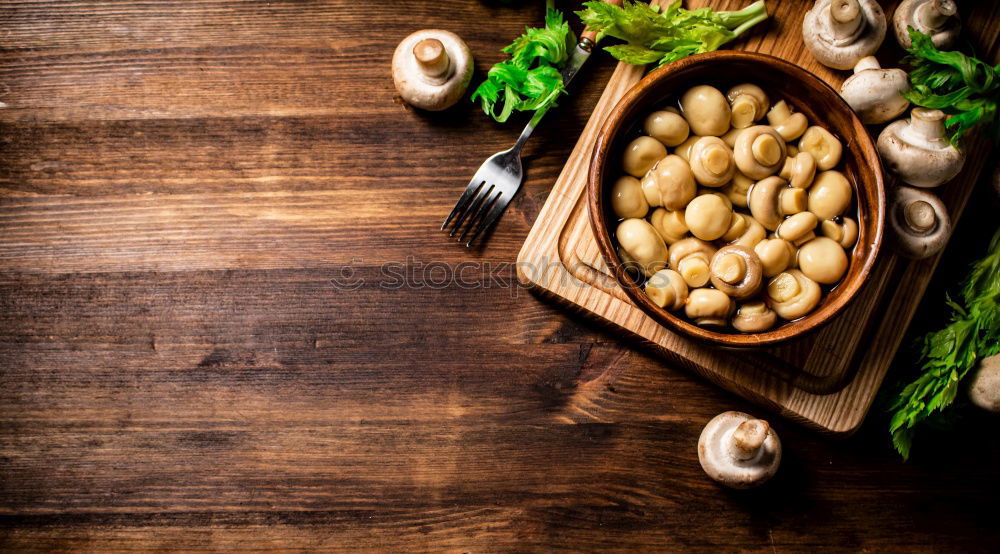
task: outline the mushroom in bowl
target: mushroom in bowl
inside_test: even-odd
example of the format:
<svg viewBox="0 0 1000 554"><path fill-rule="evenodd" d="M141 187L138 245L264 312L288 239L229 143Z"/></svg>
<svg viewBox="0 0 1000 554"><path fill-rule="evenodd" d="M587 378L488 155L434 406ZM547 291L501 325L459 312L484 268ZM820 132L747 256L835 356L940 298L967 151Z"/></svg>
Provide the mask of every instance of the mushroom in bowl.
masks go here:
<svg viewBox="0 0 1000 554"><path fill-rule="evenodd" d="M588 181L590 220L600 250L614 276L630 299L660 324L689 336L729 347L769 346L800 337L831 319L859 292L872 268L881 243L885 202L881 168L875 146L860 120L834 89L803 69L773 57L753 53L726 51L693 56L655 70L626 94L607 119L594 147ZM643 122L651 113L677 109L677 113L712 122L711 135L694 136L665 150L672 173L683 176L680 199L650 221L659 239L655 251L668 254L661 265L645 260L645 272L633 272L630 258L620 256L615 229L622 218L611 209L611 189L621 174L621 159L626 145L644 133ZM647 292L662 300L663 284L647 285L650 270L675 272L688 288L685 296L672 292L668 302L654 302ZM682 161L693 167L692 160L714 175L730 176L727 182L707 181L685 171ZM808 123L804 131L793 132L767 125L788 123L793 116ZM710 113L712 109L728 117L730 128L723 128ZM721 91L751 91L732 96ZM652 195L651 210L660 197ZM692 194L691 178L699 185ZM723 107L718 98L730 100Z"/></svg>

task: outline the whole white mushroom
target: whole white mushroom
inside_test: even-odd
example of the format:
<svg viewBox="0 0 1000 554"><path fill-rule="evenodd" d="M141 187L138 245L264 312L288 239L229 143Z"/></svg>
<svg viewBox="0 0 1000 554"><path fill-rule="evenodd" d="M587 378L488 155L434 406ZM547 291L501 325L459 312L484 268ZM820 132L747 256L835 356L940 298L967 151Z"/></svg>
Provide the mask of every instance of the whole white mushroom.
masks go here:
<svg viewBox="0 0 1000 554"><path fill-rule="evenodd" d="M821 64L837 69L850 69L861 59L874 53L879 47L884 39L887 25L884 13L876 0L817 0L811 10L806 13L802 25L803 41L806 47Z"/></svg>
<svg viewBox="0 0 1000 554"><path fill-rule="evenodd" d="M909 105L909 101L900 94L910 90L907 72L897 68L883 69L875 57L869 56L860 60L854 67L854 74L845 81L840 89L842 96L865 124L880 124L891 120L902 114Z"/></svg>
<svg viewBox="0 0 1000 554"><path fill-rule="evenodd" d="M392 73L395 86L403 100L416 107L431 111L442 111L455 104L463 95L471 80L473 72L473 59L470 49L458 35L448 31L437 29L426 29L415 32L403 39L396 48L392 61Z"/></svg>
<svg viewBox="0 0 1000 554"><path fill-rule="evenodd" d="M727 487L742 489L758 486L770 479L776 472L781 462L782 450L780 441L776 433L766 421L754 418L748 414L736 411L727 411L713 418L704 428L699 438L698 447L699 460L704 471L714 480Z"/></svg>
<svg viewBox="0 0 1000 554"><path fill-rule="evenodd" d="M945 132L944 120L946 115L939 110L934 110L923 108L913 108L910 120L899 120L887 126L880 134L877 141L877 150L889 170L907 184L925 188L936 187L950 180L960 172L964 164L965 156L963 151L950 144Z"/></svg>

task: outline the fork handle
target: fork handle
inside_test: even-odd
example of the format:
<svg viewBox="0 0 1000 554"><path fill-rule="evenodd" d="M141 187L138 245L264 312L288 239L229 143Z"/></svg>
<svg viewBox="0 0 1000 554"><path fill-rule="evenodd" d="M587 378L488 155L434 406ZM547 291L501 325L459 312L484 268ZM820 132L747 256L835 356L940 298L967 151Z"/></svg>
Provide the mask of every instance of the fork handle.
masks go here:
<svg viewBox="0 0 1000 554"><path fill-rule="evenodd" d="M597 37L598 33L586 27L580 35L580 40L587 39L593 43L597 43ZM621 6L623 0L604 0L606 3L617 6Z"/></svg>

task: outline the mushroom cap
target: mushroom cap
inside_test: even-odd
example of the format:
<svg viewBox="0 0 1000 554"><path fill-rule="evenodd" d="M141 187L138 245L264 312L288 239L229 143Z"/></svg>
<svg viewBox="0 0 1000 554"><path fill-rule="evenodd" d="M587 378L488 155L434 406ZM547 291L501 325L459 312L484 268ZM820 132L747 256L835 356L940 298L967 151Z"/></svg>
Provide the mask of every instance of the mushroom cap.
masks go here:
<svg viewBox="0 0 1000 554"><path fill-rule="evenodd" d="M402 40L397 47L392 58L392 73L395 86L400 95L408 104L430 111L440 111L452 106L462 97L472 78L474 66L471 50L459 36L449 31L437 29L424 29L413 33Z"/></svg>
<svg viewBox="0 0 1000 554"><path fill-rule="evenodd" d="M763 301L747 302L739 306L731 321L732 326L740 331L747 332L762 332L774 326L777 321L777 314L772 310Z"/></svg>
<svg viewBox="0 0 1000 554"><path fill-rule="evenodd" d="M638 264L639 268L647 277L664 268L668 255L668 250L663 240L651 225L643 219L632 218L623 221L617 226L616 237L622 250L633 260Z"/></svg>
<svg viewBox="0 0 1000 554"><path fill-rule="evenodd" d="M797 319L809 313L819 304L822 294L818 284L804 275L799 269L788 269L771 279L766 288L767 299L770 306L780 317L786 320L792 320Z"/></svg>
<svg viewBox="0 0 1000 554"><path fill-rule="evenodd" d="M656 111L647 116L643 123L643 130L650 136L658 140L668 147L674 147L679 145L685 141L688 137L690 132L689 124L680 114L675 111L670 111L663 110Z"/></svg>
<svg viewBox="0 0 1000 554"><path fill-rule="evenodd" d="M708 288L695 288L689 292L685 305L685 313L687 317L695 321L698 325L725 326L735 307L730 297L720 290Z"/></svg>
<svg viewBox="0 0 1000 554"><path fill-rule="evenodd" d="M752 249L748 247L735 245L728 245L719 249L712 258L710 265L711 276L710 280L716 288L734 299L744 299L756 295L760 290L762 282L762 264Z"/></svg>
<svg viewBox="0 0 1000 554"><path fill-rule="evenodd" d="M695 179L699 184L709 187L719 187L732 180L736 172L736 166L733 152L721 138L713 136L704 136L694 143L689 152L689 164Z"/></svg>
<svg viewBox="0 0 1000 554"><path fill-rule="evenodd" d="M709 194L704 194L694 198L687 206L685 210L685 221L690 231L695 237L707 241L715 240L723 236L729 228L733 217L731 208L726 204L727 201L723 195Z"/></svg>
<svg viewBox="0 0 1000 554"><path fill-rule="evenodd" d="M846 176L838 171L834 170L820 172L815 178L814 182L808 193L808 210L815 214L820 220L831 219L843 213L851 204L853 193L851 185Z"/></svg>
<svg viewBox="0 0 1000 554"><path fill-rule="evenodd" d="M1000 413L1000 354L984 358L978 364L978 368L970 383L969 392L969 397L973 404L983 409L996 413Z"/></svg>
<svg viewBox="0 0 1000 554"><path fill-rule="evenodd" d="M661 206L671 210L681 210L695 197L697 189L695 181L689 165L683 158L675 155L669 155L659 160L642 179L641 185L648 204L653 207Z"/></svg>
<svg viewBox="0 0 1000 554"><path fill-rule="evenodd" d="M909 78L906 72L898 68L886 69L879 68L877 60L872 57L865 57L855 67L855 73L844 82L841 88L841 95L865 124L880 124L894 119L906 111L910 102L900 94L910 90ZM874 60L874 67L870 66Z"/></svg>
<svg viewBox="0 0 1000 554"><path fill-rule="evenodd" d="M817 0L811 9L806 13L802 23L803 43L812 54L821 64L837 69L850 69L862 58L874 53L883 42L887 26L885 16L881 8L875 0L846 0L847 4L857 4L859 21L844 22L836 21L831 12L833 2L844 3L845 0Z"/></svg>
<svg viewBox="0 0 1000 554"><path fill-rule="evenodd" d="M781 190L787 187L787 181L777 176L772 176L761 180L754 184L748 192L748 206L754 218L764 227L769 230L775 230L782 220L782 215L779 204L779 197Z"/></svg>
<svg viewBox="0 0 1000 554"><path fill-rule="evenodd" d="M951 221L945 204L935 195L923 190L904 186L899 186L893 191L887 217L894 245L899 253L909 258L920 259L928 257L940 251L947 243L952 231Z"/></svg>
<svg viewBox="0 0 1000 554"><path fill-rule="evenodd" d="M758 125L745 129L738 137L733 151L736 165L743 174L752 179L763 179L778 172L783 166L787 153L785 141L777 131L768 125Z"/></svg>
<svg viewBox="0 0 1000 554"><path fill-rule="evenodd" d="M692 133L696 135L711 136L720 136L729 130L731 115L731 108L725 97L718 89L709 85L697 85L684 92L680 99L681 111L688 122Z"/></svg>
<svg viewBox="0 0 1000 554"><path fill-rule="evenodd" d="M894 31L897 41L903 49L910 48L911 42L908 32L908 27L912 26L918 31L930 36L933 43L938 49L947 50L958 39L961 29L961 23L957 13L957 6L953 0L904 0L896 9L893 16L893 23Z"/></svg>
<svg viewBox="0 0 1000 554"><path fill-rule="evenodd" d="M677 310L684 306L688 295L688 287L682 276L674 270L664 269L650 277L645 286L645 292L654 303L669 310Z"/></svg>
<svg viewBox="0 0 1000 554"><path fill-rule="evenodd" d="M840 161L844 147L841 142L825 128L815 125L807 128L798 142L799 150L810 153L813 157L819 170L829 170L836 166Z"/></svg>
<svg viewBox="0 0 1000 554"><path fill-rule="evenodd" d="M954 178L962 169L965 159L964 152L951 145L945 135L943 111L920 108L913 108L910 120L898 120L887 126L880 134L877 141L877 151L891 173L906 183L914 186L927 188L936 187Z"/></svg>
<svg viewBox="0 0 1000 554"><path fill-rule="evenodd" d="M782 452L781 444L777 434L766 421L756 419L744 412L729 411L718 415L707 424L700 435L698 445L699 460L704 471L714 480L725 486L740 489L750 488L764 483L775 474L781 462Z"/></svg>
<svg viewBox="0 0 1000 554"><path fill-rule="evenodd" d="M617 216L624 218L640 218L645 217L649 209L647 201L641 187L640 181L634 177L630 176L623 176L618 178L612 186L611 195L611 202L613 210Z"/></svg>
<svg viewBox="0 0 1000 554"><path fill-rule="evenodd" d="M816 237L802 245L798 250L797 261L799 269L809 278L819 283L830 285L837 283L846 272L848 265L848 260L843 247L835 241L827 237Z"/></svg>
<svg viewBox="0 0 1000 554"><path fill-rule="evenodd" d="M625 172L637 178L641 178L659 161L667 156L666 148L660 141L648 136L639 136L626 145L622 158L622 166Z"/></svg>

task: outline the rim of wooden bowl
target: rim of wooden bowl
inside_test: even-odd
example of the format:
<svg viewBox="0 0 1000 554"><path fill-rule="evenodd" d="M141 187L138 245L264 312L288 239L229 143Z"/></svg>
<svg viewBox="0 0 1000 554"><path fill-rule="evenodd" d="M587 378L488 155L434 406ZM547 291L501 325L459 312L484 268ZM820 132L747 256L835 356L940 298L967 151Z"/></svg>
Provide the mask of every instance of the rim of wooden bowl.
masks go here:
<svg viewBox="0 0 1000 554"><path fill-rule="evenodd" d="M737 51L717 51L688 57L655 70L645 77L624 95L603 124L593 150L588 176L588 203L591 226L601 253L618 283L637 306L659 323L684 335L718 345L737 348L771 346L803 337L827 323L853 300L866 282L873 268L882 243L885 211L885 193L882 169L873 140L861 121L835 90L823 80L797 65L769 55ZM628 274L617 253L609 231L605 200L606 165L625 134L634 126L638 119L685 88L706 82L753 82L779 93L798 111L805 112L811 124L823 125L845 144L845 157L849 156L843 171L852 185L858 212L859 238L851 254L847 275L832 291L827 291L819 306L810 314L762 333L721 332L696 325L656 305ZM812 93L808 99L789 98L786 92L773 84L780 78L797 84L793 87L808 90ZM712 77L700 76L703 71L712 71ZM760 71L745 71L756 66Z"/></svg>

